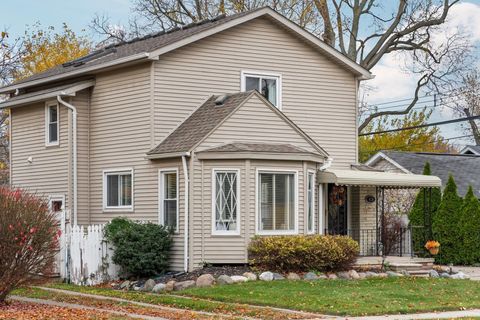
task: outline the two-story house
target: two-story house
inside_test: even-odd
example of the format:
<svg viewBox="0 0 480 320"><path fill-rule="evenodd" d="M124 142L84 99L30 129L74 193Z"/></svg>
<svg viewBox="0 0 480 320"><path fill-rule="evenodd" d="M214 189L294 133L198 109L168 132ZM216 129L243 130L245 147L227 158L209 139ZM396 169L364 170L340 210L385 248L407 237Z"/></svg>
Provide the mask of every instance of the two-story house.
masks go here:
<svg viewBox="0 0 480 320"><path fill-rule="evenodd" d="M86 225L104 223L117 216L158 222L175 228L171 269L188 271L203 263L246 263L248 241L255 235L333 233L350 234L358 238L360 229L377 229L379 221L376 200L378 187L431 187L441 183L435 177L409 176L357 170L357 93L360 81L373 77L369 72L297 25L268 7L215 19L105 47L88 55L0 89L0 93L9 94L10 98L0 104L0 108L10 108L11 140L11 184L48 196L54 207L68 209L72 224ZM374 242L362 245L366 252L373 252L369 246L376 247Z"/></svg>

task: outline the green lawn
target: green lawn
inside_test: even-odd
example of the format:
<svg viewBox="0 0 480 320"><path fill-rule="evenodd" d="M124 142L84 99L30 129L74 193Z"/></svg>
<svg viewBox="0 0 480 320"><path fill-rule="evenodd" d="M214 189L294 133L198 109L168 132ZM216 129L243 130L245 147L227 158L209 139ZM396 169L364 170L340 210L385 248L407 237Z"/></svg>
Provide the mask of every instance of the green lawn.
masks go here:
<svg viewBox="0 0 480 320"><path fill-rule="evenodd" d="M417 278L406 277L394 279L376 279L356 281L328 280L307 282L299 281L249 282L237 285L219 286L213 289L205 288L195 288L184 291L180 294L226 302L235 302L294 309L328 314L347 315L367 315L456 310L480 307L480 282L460 280Z"/></svg>
<svg viewBox="0 0 480 320"><path fill-rule="evenodd" d="M83 287L61 284L52 284L51 287L115 297L119 297L131 300L198 310L215 311L223 310L234 315L237 307L233 303L239 303L263 306L279 307L325 314L358 316L363 315L370 315L444 311L480 308L480 282L463 280L416 278L399 278L377 279L354 281L338 280L298 281L250 282L239 284L209 288L196 288L174 293L176 295L194 296L194 300L184 299L167 294L156 295L137 292L125 292L99 288ZM251 315L256 314L250 309Z"/></svg>

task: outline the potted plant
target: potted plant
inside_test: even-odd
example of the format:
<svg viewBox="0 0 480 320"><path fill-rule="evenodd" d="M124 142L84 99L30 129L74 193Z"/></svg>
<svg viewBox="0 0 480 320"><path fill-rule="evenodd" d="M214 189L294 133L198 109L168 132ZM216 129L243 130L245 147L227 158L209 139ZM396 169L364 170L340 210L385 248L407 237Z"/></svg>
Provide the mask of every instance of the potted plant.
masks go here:
<svg viewBox="0 0 480 320"><path fill-rule="evenodd" d="M439 242L434 240L429 240L431 241L427 241L426 245L425 243L425 248L433 255L437 255L439 252L440 243Z"/></svg>

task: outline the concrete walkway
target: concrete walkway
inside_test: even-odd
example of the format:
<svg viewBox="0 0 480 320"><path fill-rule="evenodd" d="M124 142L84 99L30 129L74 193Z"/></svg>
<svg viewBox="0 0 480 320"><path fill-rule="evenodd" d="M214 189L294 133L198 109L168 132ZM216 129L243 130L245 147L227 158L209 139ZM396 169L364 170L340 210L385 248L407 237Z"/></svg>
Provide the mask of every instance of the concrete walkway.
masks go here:
<svg viewBox="0 0 480 320"><path fill-rule="evenodd" d="M458 266L454 266L453 269L455 271L460 271L464 273L469 276L471 280L480 281L480 267L476 267Z"/></svg>

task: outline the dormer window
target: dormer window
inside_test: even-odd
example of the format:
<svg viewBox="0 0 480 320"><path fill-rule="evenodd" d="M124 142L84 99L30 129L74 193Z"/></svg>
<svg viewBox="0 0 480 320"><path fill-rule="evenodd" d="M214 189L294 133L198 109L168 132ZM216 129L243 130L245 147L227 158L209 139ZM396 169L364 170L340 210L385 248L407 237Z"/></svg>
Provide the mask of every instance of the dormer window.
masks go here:
<svg viewBox="0 0 480 320"><path fill-rule="evenodd" d="M255 72L248 72L244 71L246 72L242 72L241 87L241 91L257 90L259 92L270 102L275 106L280 109L281 107L281 75L273 73Z"/></svg>
<svg viewBox="0 0 480 320"><path fill-rule="evenodd" d="M46 146L55 146L59 144L59 109L57 103L47 103L45 111L46 112L45 117L45 140Z"/></svg>

